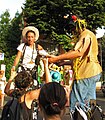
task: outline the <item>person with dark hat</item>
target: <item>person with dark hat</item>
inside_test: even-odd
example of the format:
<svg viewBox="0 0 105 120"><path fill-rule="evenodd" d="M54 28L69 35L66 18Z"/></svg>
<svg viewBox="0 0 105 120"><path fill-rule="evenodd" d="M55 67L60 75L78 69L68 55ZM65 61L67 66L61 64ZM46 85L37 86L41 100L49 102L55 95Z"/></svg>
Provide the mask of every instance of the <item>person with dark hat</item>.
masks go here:
<svg viewBox="0 0 105 120"><path fill-rule="evenodd" d="M77 17L71 15L72 22L73 22L72 26L75 28L72 32L77 36L76 41L77 39L76 44L74 48L74 50L71 50L65 53L58 56L54 56L50 58L49 57L49 62L52 63L54 63L58 61L67 60L73 60L74 79L74 84L73 82L72 90L70 96L70 109L72 112L75 111L75 106L77 103L81 106L84 111L87 105L87 107L88 107L91 100L96 100L96 82L100 80L102 69L99 63L97 55L98 55L98 44L97 39L94 33L86 28L86 24L85 20L80 19Z"/></svg>

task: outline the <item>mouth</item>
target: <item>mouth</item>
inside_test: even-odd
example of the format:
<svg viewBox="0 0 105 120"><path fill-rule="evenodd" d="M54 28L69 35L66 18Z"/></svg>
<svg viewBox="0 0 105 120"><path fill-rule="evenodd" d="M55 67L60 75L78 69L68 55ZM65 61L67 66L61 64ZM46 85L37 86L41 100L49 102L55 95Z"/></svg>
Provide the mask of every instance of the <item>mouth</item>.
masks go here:
<svg viewBox="0 0 105 120"><path fill-rule="evenodd" d="M28 42L34 42L32 40L28 40Z"/></svg>

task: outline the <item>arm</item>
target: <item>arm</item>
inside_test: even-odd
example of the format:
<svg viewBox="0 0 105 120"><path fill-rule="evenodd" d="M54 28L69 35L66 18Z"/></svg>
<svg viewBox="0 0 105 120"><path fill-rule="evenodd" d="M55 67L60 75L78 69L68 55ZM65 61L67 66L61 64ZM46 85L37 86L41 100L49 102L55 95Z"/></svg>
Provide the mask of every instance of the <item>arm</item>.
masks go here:
<svg viewBox="0 0 105 120"><path fill-rule="evenodd" d="M13 66L11 70L11 71L15 71L15 68L19 62L20 59L22 55L22 52L18 51L18 52L14 61Z"/></svg>
<svg viewBox="0 0 105 120"><path fill-rule="evenodd" d="M59 62L56 64L59 66L69 65L73 65L73 61L71 60L63 60Z"/></svg>
<svg viewBox="0 0 105 120"><path fill-rule="evenodd" d="M45 51L42 46L38 45L39 55L42 57L50 57L52 55L47 54L49 53Z"/></svg>
<svg viewBox="0 0 105 120"><path fill-rule="evenodd" d="M49 57L49 62L52 63L54 63L61 60L68 60L77 58L83 56L84 54L88 49L90 45L90 39L86 39L84 42L82 50L80 52L79 50L69 51L66 53L62 54L58 56L52 56L50 59Z"/></svg>
<svg viewBox="0 0 105 120"><path fill-rule="evenodd" d="M8 81L8 82L5 87L4 91L9 97L13 91L13 89L10 89L11 85L11 83L12 83L15 76L16 76L16 72L14 70L13 72L12 70L11 75Z"/></svg>
<svg viewBox="0 0 105 120"><path fill-rule="evenodd" d="M48 58L44 58L43 61L44 65L45 77L45 83L51 82L52 81L51 78L50 72L48 66Z"/></svg>
<svg viewBox="0 0 105 120"><path fill-rule="evenodd" d="M81 56L80 52L78 50L76 51L69 51L66 53L62 54L58 56L51 56L53 57L49 58L49 62L52 63L59 62L57 61L64 60L68 60L76 58Z"/></svg>
<svg viewBox="0 0 105 120"><path fill-rule="evenodd" d="M38 50L43 50L43 47L42 46L38 44Z"/></svg>
<svg viewBox="0 0 105 120"><path fill-rule="evenodd" d="M6 84L4 92L6 93L4 94L7 94L8 96L12 96L11 95L13 91L13 89L10 90L10 88L12 81L13 80L9 79L7 84Z"/></svg>

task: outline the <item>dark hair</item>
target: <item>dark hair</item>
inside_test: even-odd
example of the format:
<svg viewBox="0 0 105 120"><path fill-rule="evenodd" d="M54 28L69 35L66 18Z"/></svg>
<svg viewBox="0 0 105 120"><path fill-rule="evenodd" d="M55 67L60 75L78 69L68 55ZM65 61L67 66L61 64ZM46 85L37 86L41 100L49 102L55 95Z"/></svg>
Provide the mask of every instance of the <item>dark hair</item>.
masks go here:
<svg viewBox="0 0 105 120"><path fill-rule="evenodd" d="M51 82L46 84L41 88L40 94L38 100L39 98L39 105L41 105L47 115L52 115L59 114L61 113L61 109L62 111L65 107L66 101L67 103L66 93L63 87L63 85L62 87L59 83L55 82Z"/></svg>
<svg viewBox="0 0 105 120"><path fill-rule="evenodd" d="M35 34L33 35L36 35L35 32L32 30L28 30L26 33L26 39L29 32L31 32Z"/></svg>
<svg viewBox="0 0 105 120"><path fill-rule="evenodd" d="M17 76L13 79L15 79L15 84L16 88L23 89L25 89L29 86L33 84L33 79L31 75L27 72L26 71L22 71L20 72L19 72Z"/></svg>
<svg viewBox="0 0 105 120"><path fill-rule="evenodd" d="M20 71L14 79L15 81L15 88L12 94L12 96L17 97L19 97L22 96L26 91L27 93L26 88L27 88L32 86L34 82L32 77L29 73L25 71L21 71L21 73Z"/></svg>

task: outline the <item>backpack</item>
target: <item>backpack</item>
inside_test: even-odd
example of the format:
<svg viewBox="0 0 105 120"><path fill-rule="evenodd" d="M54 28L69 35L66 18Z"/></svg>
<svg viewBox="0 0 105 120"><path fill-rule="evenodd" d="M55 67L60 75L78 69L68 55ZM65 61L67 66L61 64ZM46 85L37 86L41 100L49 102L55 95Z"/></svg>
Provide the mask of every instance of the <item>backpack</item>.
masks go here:
<svg viewBox="0 0 105 120"><path fill-rule="evenodd" d="M21 107L19 102L17 98L14 98L10 100L4 105L2 113L1 118L0 120L23 120L21 112Z"/></svg>

